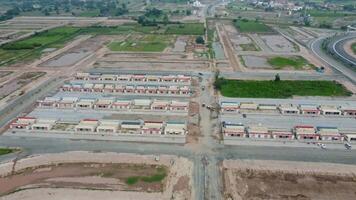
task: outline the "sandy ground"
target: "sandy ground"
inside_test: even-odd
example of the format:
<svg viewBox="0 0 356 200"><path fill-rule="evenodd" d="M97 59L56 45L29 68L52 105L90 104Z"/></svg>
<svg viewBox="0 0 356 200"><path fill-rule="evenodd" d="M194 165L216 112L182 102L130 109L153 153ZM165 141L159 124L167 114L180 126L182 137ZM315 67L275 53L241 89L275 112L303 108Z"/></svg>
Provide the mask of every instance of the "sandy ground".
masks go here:
<svg viewBox="0 0 356 200"><path fill-rule="evenodd" d="M281 35L264 35L260 36L265 43L274 51L277 52L284 52L282 53L289 52L295 52L295 48L293 44Z"/></svg>
<svg viewBox="0 0 356 200"><path fill-rule="evenodd" d="M356 171L356 166L350 165L323 163L298 162L282 161L237 160L227 160L222 163L224 179L224 195L226 199L242 200L253 199L255 200L260 199L296 199L307 200L311 199L330 200L338 199L349 200L356 199L356 195L355 191L356 185L356 181L355 177Z"/></svg>
<svg viewBox="0 0 356 200"><path fill-rule="evenodd" d="M17 171L39 166L65 163L70 164L83 162L90 163L118 163L135 164L158 165L163 165L169 167L169 174L165 179L166 183L162 192L153 192L119 191L99 190L77 189L67 187L51 188L41 184L39 188L33 189L26 189L1 197L0 199L27 199L31 200L44 199L73 199L74 196L76 199L95 200L99 198L104 200L109 199L132 199L154 200L165 199L192 199L193 192L192 187L192 169L193 165L188 159L173 156L161 155L159 161L155 161L155 156L145 156L129 154L107 153L75 152L65 152L67 153L49 154L38 155L22 159L17 161L15 166L13 162L4 163L0 165L0 176L4 176ZM93 176L88 176L77 179L70 177L60 177L48 179L51 183L67 181L84 184L89 182L97 184L105 183L110 184L113 180L109 178L100 178ZM49 169L43 168L40 170L47 174Z"/></svg>

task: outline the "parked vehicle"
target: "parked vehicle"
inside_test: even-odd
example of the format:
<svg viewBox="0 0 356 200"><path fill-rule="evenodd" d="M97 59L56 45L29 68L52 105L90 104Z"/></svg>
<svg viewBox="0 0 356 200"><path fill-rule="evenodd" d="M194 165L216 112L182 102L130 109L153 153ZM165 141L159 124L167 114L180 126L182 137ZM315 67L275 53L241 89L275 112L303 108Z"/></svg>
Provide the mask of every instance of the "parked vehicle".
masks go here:
<svg viewBox="0 0 356 200"><path fill-rule="evenodd" d="M353 149L352 148L351 144L347 143L345 143L345 148L349 150Z"/></svg>

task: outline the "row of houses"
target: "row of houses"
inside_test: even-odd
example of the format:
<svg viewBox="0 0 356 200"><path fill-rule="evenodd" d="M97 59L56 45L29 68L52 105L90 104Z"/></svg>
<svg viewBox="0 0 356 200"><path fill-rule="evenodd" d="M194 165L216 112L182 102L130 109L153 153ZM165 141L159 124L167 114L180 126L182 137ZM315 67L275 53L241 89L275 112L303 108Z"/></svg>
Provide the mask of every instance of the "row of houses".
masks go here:
<svg viewBox="0 0 356 200"><path fill-rule="evenodd" d="M169 86L157 85L132 85L114 84L92 83L76 84L68 83L63 85L60 89L61 91L70 92L87 92L108 93L131 94L160 94L183 95L190 95L190 86L177 86L173 85Z"/></svg>
<svg viewBox="0 0 356 200"><path fill-rule="evenodd" d="M191 78L190 76L182 75L158 75L136 74L112 74L90 73L78 73L74 76L76 80L84 80L105 81L121 81L142 82L168 82L185 83L189 83L191 82Z"/></svg>
<svg viewBox="0 0 356 200"><path fill-rule="evenodd" d="M356 116L356 107L339 106L329 105L304 104L295 105L293 104L258 104L251 102L243 102L239 103L235 102L221 102L221 111L224 113L237 113L241 111L257 111L266 112L270 111L279 112L282 114L290 114L315 115L337 116L341 115L350 116Z"/></svg>
<svg viewBox="0 0 356 200"><path fill-rule="evenodd" d="M295 139L303 141L315 141L319 140L326 141L344 141L345 139L349 142L356 141L356 130L353 132L348 132L340 133L337 127L325 127L317 126L319 127L309 126L296 126L292 129L273 129L263 126L245 126L242 124L238 124L222 122L222 131L224 136L233 137L247 138L264 139L280 139L291 140Z"/></svg>
<svg viewBox="0 0 356 200"><path fill-rule="evenodd" d="M110 134L133 134L156 135L187 135L187 126L185 122L174 122L152 121L144 121L140 120L134 121L101 120L95 119L84 119L79 122L68 122L50 119L39 119L32 117L19 117L10 124L10 128L13 130L45 131L52 132L61 132L72 133L70 132L79 133L87 133Z"/></svg>
<svg viewBox="0 0 356 200"><path fill-rule="evenodd" d="M94 109L101 110L105 109L116 110L140 110L167 111L165 110L174 111L188 111L189 107L189 102L185 101L165 100L153 99L155 100L147 99L131 99L133 100L110 98L89 98L67 97L47 97L43 100L36 101L39 108L45 108L74 109Z"/></svg>

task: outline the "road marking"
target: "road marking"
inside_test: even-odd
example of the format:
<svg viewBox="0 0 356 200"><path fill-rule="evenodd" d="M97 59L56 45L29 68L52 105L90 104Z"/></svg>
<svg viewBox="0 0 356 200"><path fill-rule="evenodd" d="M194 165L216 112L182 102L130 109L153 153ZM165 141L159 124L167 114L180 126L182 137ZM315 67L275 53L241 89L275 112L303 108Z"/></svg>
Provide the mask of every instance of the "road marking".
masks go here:
<svg viewBox="0 0 356 200"><path fill-rule="evenodd" d="M355 82L355 81L354 77L350 76L349 73L345 72L345 68L344 70L341 66L341 68L330 63L316 52L314 48L315 43L323 39L325 39L325 37L320 37L322 38L318 38L318 39L313 41L311 45L311 49L313 53L323 61L341 73L346 77L352 81L354 84Z"/></svg>
<svg viewBox="0 0 356 200"><path fill-rule="evenodd" d="M345 57L339 53L336 49L336 45L340 42L344 40L346 40L352 38L356 38L356 36L352 36L350 37L342 38L337 41L333 44L333 49L335 53L339 56L355 65L356 65L356 62L354 62L351 60Z"/></svg>

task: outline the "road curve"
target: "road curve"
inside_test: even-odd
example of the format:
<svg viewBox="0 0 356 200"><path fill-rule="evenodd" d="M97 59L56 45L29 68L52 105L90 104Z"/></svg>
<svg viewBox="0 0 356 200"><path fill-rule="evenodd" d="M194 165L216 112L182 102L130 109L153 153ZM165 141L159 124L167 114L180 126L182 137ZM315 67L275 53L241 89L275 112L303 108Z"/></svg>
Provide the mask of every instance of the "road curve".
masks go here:
<svg viewBox="0 0 356 200"><path fill-rule="evenodd" d="M327 65L331 67L336 71L342 74L354 84L356 84L356 72L337 61L333 58L324 52L323 51L321 46L324 39L326 39L326 37L321 37L315 40L310 44L310 48L315 55Z"/></svg>
<svg viewBox="0 0 356 200"><path fill-rule="evenodd" d="M346 63L349 63L351 66L356 67L356 57L353 56L346 52L346 51L344 48L345 43L348 41L356 38L356 34L352 34L354 35L348 35L350 36L343 37L337 40L333 43L331 47L331 51L333 52Z"/></svg>

